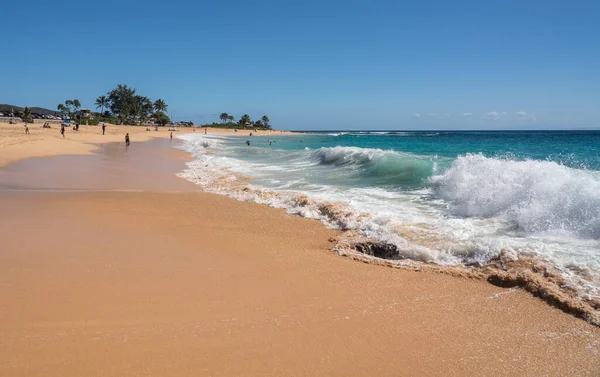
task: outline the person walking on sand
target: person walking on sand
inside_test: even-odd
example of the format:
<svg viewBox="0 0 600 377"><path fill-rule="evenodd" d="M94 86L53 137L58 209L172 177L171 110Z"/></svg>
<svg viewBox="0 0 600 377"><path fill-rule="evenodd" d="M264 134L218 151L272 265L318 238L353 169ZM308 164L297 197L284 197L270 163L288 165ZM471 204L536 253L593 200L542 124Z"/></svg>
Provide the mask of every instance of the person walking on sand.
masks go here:
<svg viewBox="0 0 600 377"><path fill-rule="evenodd" d="M25 132L25 134L30 134L29 129L27 124L26 122L24 126Z"/></svg>
<svg viewBox="0 0 600 377"><path fill-rule="evenodd" d="M130 144L130 140L128 132L127 134L126 132L125 139L126 146L129 146Z"/></svg>
<svg viewBox="0 0 600 377"><path fill-rule="evenodd" d="M60 132L64 139L65 135L65 127L64 122L62 125L61 123L61 128Z"/></svg>
<svg viewBox="0 0 600 377"><path fill-rule="evenodd" d="M102 123L102 135L105 135L105 131L106 127L105 123Z"/></svg>
<svg viewBox="0 0 600 377"><path fill-rule="evenodd" d="M170 136L170 140L174 139L173 138L173 134L171 131Z"/></svg>

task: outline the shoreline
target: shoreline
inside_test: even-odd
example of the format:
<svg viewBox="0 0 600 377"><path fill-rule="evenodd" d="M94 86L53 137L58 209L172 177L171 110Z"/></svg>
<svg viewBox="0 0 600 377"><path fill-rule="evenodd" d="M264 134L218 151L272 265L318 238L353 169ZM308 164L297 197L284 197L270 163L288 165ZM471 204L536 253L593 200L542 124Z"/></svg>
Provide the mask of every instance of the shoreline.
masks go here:
<svg viewBox="0 0 600 377"><path fill-rule="evenodd" d="M465 263L446 264L402 257L401 252L396 245L377 238L364 235L356 223L369 214L359 213L345 202L317 199L306 193L291 191L283 191L252 185L252 179L239 173L233 173L217 164L218 170L210 169L210 156L211 152L205 152L208 144L203 144L196 160L191 162L178 176L200 185L205 191L222 195L241 201L267 205L273 208L283 208L290 214L321 221L327 228L338 229L342 232L333 248L339 255L363 262L400 269L428 271L484 281L497 286L510 288L517 287L529 293L550 305L584 320L593 325L600 327L600 299L591 297L564 273L559 266L550 260L531 256L517 256L510 249L505 249L486 263L470 264ZM193 142L190 148L180 148L189 152L195 151Z"/></svg>
<svg viewBox="0 0 600 377"><path fill-rule="evenodd" d="M203 374L218 375L373 375L463 375L476 372L481 375L596 375L600 370L600 329L546 304L522 290L500 288L485 282L428 272L391 269L341 258L331 251L331 240L340 235L317 221L289 215L284 211L199 191L198 186L174 176L186 157L180 153L168 154L168 139L157 139L127 149L119 143L102 145L90 155L53 157L23 161L9 166L10 176L0 174L0 204L11 216L1 218L0 234L5 246L0 254L0 335L0 369L10 375L120 375L140 372L175 375ZM47 184L50 176L64 188L96 186L97 192L20 191L18 187ZM16 191L2 191L2 181L17 183ZM98 179L92 182L83 169L91 170Z"/></svg>
<svg viewBox="0 0 600 377"><path fill-rule="evenodd" d="M125 133L130 133L132 142L146 141L156 138L169 138L169 127L158 127L158 131L146 131L146 126L126 126L107 124L106 134L102 135L101 126L92 126L80 125L79 131L74 131L67 126L64 139L60 134L60 125L52 124L50 129L44 129L39 123L29 124L30 135L24 135L24 122L15 124L0 123L0 167L6 167L13 163L24 159L38 157L46 157L60 155L87 155L99 149L98 144L114 142L124 142ZM236 133L233 129L208 128L206 130L211 134L238 136L247 136L245 131L252 132L247 129ZM178 131L174 131L174 137L188 133L203 133L204 128L197 127L195 132L193 128L177 128ZM258 131L255 135L284 134L294 134L293 132L272 130L274 131Z"/></svg>

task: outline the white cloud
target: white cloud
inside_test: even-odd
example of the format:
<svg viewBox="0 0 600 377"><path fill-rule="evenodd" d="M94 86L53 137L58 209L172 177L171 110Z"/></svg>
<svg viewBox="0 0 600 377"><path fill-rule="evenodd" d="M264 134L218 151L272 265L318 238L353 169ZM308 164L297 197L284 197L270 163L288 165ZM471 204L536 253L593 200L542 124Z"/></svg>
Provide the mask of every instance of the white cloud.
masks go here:
<svg viewBox="0 0 600 377"><path fill-rule="evenodd" d="M413 118L417 119L421 118L421 114L419 113L414 113L412 117Z"/></svg>
<svg viewBox="0 0 600 377"><path fill-rule="evenodd" d="M429 116L436 117L437 117L437 113L428 113L427 115Z"/></svg>
<svg viewBox="0 0 600 377"><path fill-rule="evenodd" d="M516 115L519 120L529 120L536 121L536 120L535 116L524 111L519 111L515 113L517 114Z"/></svg>
<svg viewBox="0 0 600 377"><path fill-rule="evenodd" d="M502 116L506 116L509 114L506 112L501 112L500 115Z"/></svg>
<svg viewBox="0 0 600 377"><path fill-rule="evenodd" d="M467 117L474 115L470 112L464 112L466 113L462 113L461 115Z"/></svg>
<svg viewBox="0 0 600 377"><path fill-rule="evenodd" d="M499 120L500 118L501 117L499 113L495 111L490 112L486 113L483 116L484 119L493 120Z"/></svg>
<svg viewBox="0 0 600 377"><path fill-rule="evenodd" d="M440 118L447 118L451 116L451 114L447 113L445 115L444 113L441 117L440 115Z"/></svg>

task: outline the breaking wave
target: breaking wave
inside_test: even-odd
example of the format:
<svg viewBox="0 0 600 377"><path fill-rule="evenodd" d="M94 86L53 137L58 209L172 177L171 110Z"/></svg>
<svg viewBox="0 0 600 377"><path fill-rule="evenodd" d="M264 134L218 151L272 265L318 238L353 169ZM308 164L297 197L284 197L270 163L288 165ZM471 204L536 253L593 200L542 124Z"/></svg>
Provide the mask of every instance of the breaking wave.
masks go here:
<svg viewBox="0 0 600 377"><path fill-rule="evenodd" d="M479 154L458 157L444 174L432 177L431 181L436 194L450 204L451 213L459 216L480 217L501 217L525 233L556 232L588 239L600 239L600 179L587 171L569 168L550 161L538 161L532 160L518 161L489 158Z"/></svg>
<svg viewBox="0 0 600 377"><path fill-rule="evenodd" d="M492 158L479 154L469 154L452 159L416 155L399 151L343 146L284 150L230 146L221 138L182 135L185 150L192 153L195 158L179 176L203 186L204 190L242 200L284 209L289 213L320 220L328 226L344 231L339 251L345 255L353 254L355 245L380 244L384 250L393 250L394 259L403 263L433 263L441 268L486 268L485 276L494 276L508 285L511 280L525 286L531 281L542 282L553 271L550 292L562 302L582 303L584 312L596 315L600 305L598 242L600 235L600 177L594 172L569 168L554 162Z"/></svg>
<svg viewBox="0 0 600 377"><path fill-rule="evenodd" d="M338 169L343 169L348 173L352 173L359 178L365 179L370 185L403 185L407 184L416 185L423 184L433 173L435 166L435 159L428 157L422 158L411 154L385 150L354 147L335 146L337 147L325 147L312 151L302 157L317 164L324 165L330 165Z"/></svg>

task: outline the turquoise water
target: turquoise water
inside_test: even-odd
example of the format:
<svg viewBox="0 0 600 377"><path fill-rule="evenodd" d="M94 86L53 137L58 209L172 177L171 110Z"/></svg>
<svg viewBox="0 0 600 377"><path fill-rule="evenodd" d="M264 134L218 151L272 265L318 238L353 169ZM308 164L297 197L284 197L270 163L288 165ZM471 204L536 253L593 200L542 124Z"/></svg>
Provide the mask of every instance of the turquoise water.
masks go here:
<svg viewBox="0 0 600 377"><path fill-rule="evenodd" d="M387 132L383 131L374 133L349 132L345 133L335 132L305 134L281 137L275 135L250 138L252 149L240 149L236 157L245 160L269 163L272 158L278 162L294 161L298 157L297 153L308 148L312 150L337 147L355 147L367 150L395 151L399 154L391 154L373 159L366 155L331 154L311 157L320 159L320 164L345 168L352 167L360 168L343 175L343 180L334 183L349 186L363 186L410 187L427 186L429 178L440 171L447 170L458 156L476 153L492 158L520 161L529 159L555 162L563 166L586 170L600 170L600 132ZM335 176L325 175L316 180L335 179ZM354 160L362 157L366 159L362 161ZM274 144L268 145L271 140Z"/></svg>
<svg viewBox="0 0 600 377"><path fill-rule="evenodd" d="M403 258L442 264L485 264L503 252L518 258L522 256L543 258L558 266L587 296L600 297L597 281L600 273L600 132L327 132L293 135L237 136L183 135L184 147L197 158L182 175L204 186L207 190L287 209L291 213L317 218L332 227L355 230L365 237L396 244ZM324 211L317 205L300 205L299 195L306 196L316 203L335 203L336 211ZM252 190L243 189L241 177L247 177Z"/></svg>

